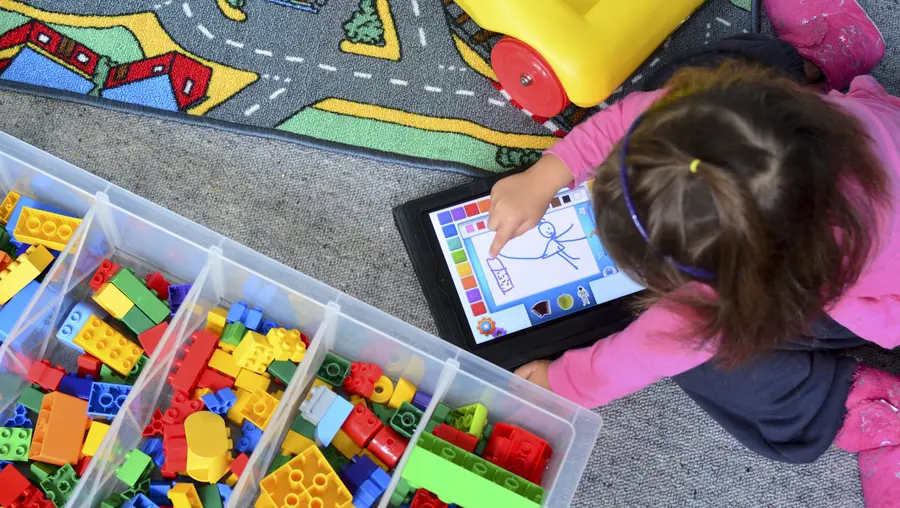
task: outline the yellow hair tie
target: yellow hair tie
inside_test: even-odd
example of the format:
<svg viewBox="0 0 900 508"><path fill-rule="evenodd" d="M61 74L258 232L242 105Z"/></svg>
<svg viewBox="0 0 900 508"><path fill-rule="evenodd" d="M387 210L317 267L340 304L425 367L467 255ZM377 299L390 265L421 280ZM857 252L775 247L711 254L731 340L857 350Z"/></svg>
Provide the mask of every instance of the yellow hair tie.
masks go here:
<svg viewBox="0 0 900 508"><path fill-rule="evenodd" d="M694 159L690 164L690 172L696 174L698 168L702 160L698 159Z"/></svg>

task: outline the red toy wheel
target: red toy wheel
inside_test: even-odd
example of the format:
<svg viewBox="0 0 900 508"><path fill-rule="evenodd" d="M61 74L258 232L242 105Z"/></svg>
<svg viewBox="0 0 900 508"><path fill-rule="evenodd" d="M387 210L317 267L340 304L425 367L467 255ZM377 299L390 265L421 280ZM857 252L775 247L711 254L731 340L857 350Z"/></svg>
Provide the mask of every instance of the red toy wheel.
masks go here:
<svg viewBox="0 0 900 508"><path fill-rule="evenodd" d="M535 50L520 40L505 35L493 48L491 56L492 66L502 86L516 102L533 114L544 117L553 117L560 113L569 103L567 95L561 83L547 61Z"/></svg>

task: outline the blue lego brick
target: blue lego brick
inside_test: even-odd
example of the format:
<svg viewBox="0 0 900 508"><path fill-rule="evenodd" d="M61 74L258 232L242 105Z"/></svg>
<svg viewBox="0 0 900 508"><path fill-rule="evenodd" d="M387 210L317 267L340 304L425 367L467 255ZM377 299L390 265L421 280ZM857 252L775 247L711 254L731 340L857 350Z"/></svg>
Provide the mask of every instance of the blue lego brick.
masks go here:
<svg viewBox="0 0 900 508"><path fill-rule="evenodd" d="M339 471L339 476L345 486L352 495L356 494L360 487L371 475L375 470L380 468L368 456L363 455L359 456L355 456Z"/></svg>
<svg viewBox="0 0 900 508"><path fill-rule="evenodd" d="M146 438L140 447L140 451L141 451L151 457L156 466L160 467L163 465L165 458L163 451L163 442L161 438Z"/></svg>
<svg viewBox="0 0 900 508"><path fill-rule="evenodd" d="M34 428L34 425L32 421L28 416L28 410L23 404L17 404L15 408L13 416L8 419L4 424L3 427L28 428Z"/></svg>
<svg viewBox="0 0 900 508"><path fill-rule="evenodd" d="M132 388L132 386L108 383L94 382L88 402L88 415L92 417L103 417L110 418L114 417L121 408Z"/></svg>
<svg viewBox="0 0 900 508"><path fill-rule="evenodd" d="M265 320L262 325L260 333L265 336L271 330L275 328L280 328L279 324L271 320Z"/></svg>
<svg viewBox="0 0 900 508"><path fill-rule="evenodd" d="M235 444L235 449L239 452L244 452L250 454L258 444L262 436L263 432L260 428L256 427L251 421L244 421L241 427L242 435Z"/></svg>
<svg viewBox="0 0 900 508"><path fill-rule="evenodd" d="M137 493L136 495L126 502L119 507L121 508L159 508L159 504L153 501L142 493Z"/></svg>
<svg viewBox="0 0 900 508"><path fill-rule="evenodd" d="M232 304L227 314L226 318L226 322L229 323L241 322L244 316L247 311L247 305L243 302L237 302Z"/></svg>
<svg viewBox="0 0 900 508"><path fill-rule="evenodd" d="M36 281L31 281L21 290L16 294L4 305L0 309L0 344L4 341L14 325L24 312L25 308L37 291L41 284Z"/></svg>
<svg viewBox="0 0 900 508"><path fill-rule="evenodd" d="M233 407L237 400L237 396L231 389L226 387L217 392L204 395L201 398L209 411L220 415L224 415Z"/></svg>
<svg viewBox="0 0 900 508"><path fill-rule="evenodd" d="M93 314L102 319L106 316L106 312L97 306L87 302L80 302L74 305L57 333L56 338L70 348L75 350L82 354L85 352L81 347L74 344L74 339L88 320L91 314Z"/></svg>
<svg viewBox="0 0 900 508"><path fill-rule="evenodd" d="M192 284L185 284L181 285L170 285L168 289L168 299L170 304L171 316L174 316L186 297L192 286Z"/></svg>
<svg viewBox="0 0 900 508"><path fill-rule="evenodd" d="M427 393L420 390L417 390L412 400L412 405L424 412L432 398L432 395Z"/></svg>
<svg viewBox="0 0 900 508"><path fill-rule="evenodd" d="M390 476L383 470L376 467L368 479L363 482L353 497L352 503L355 508L371 508L384 493L390 482Z"/></svg>
<svg viewBox="0 0 900 508"><path fill-rule="evenodd" d="M84 379L70 374L63 377L58 388L59 391L84 400L90 400L92 389L94 382L92 376L86 376Z"/></svg>
<svg viewBox="0 0 900 508"><path fill-rule="evenodd" d="M20 256L26 252L31 246L31 244L29 244L17 242L17 246L16 257Z"/></svg>
<svg viewBox="0 0 900 508"><path fill-rule="evenodd" d="M233 490L232 487L225 484L216 484L217 488L218 488L219 494L222 499L224 505L227 505Z"/></svg>
<svg viewBox="0 0 900 508"><path fill-rule="evenodd" d="M172 482L164 480L153 480L150 482L149 493L150 500L160 505L169 505L170 502L167 495L172 486Z"/></svg>
<svg viewBox="0 0 900 508"><path fill-rule="evenodd" d="M317 444L321 447L327 447L333 439L354 408L353 404L338 395L332 403L317 425L314 433Z"/></svg>
<svg viewBox="0 0 900 508"><path fill-rule="evenodd" d="M254 307L253 309L249 310L245 313L242 321L249 331L250 330L256 331L258 332L262 324L263 318L263 314L262 309L258 307Z"/></svg>

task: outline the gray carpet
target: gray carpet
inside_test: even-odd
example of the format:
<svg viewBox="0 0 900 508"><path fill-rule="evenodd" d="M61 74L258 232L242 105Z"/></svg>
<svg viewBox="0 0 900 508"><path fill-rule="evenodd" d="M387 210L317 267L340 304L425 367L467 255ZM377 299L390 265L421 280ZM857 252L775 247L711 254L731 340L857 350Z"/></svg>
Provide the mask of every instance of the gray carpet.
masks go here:
<svg viewBox="0 0 900 508"><path fill-rule="evenodd" d="M0 96L0 129L234 239L428 331L436 331L390 216L390 208L402 202L465 182L466 178L451 174L430 172L308 149L300 146L95 109L70 103L2 92ZM855 456L833 449L812 465L790 466L762 459L748 452L723 432L670 382L664 382L598 410L606 422L573 506L644 507L803 507L812 506L849 507L862 505ZM897 94L900 38L900 10L897 0L871 0L864 3L888 37L889 57L875 74ZM862 352L875 365L897 371L897 359L872 349ZM362 230L354 216L361 213L370 216L378 226ZM320 204L318 215L307 214L312 199Z"/></svg>

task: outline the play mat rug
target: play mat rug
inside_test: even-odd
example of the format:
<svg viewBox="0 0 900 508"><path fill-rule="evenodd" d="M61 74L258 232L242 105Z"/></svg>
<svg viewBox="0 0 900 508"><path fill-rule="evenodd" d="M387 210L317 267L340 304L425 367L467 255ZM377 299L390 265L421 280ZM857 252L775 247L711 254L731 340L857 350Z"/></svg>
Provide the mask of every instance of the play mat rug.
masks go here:
<svg viewBox="0 0 900 508"><path fill-rule="evenodd" d="M545 148L591 112L572 107L554 119L531 119L508 102L493 85L487 58L499 35L482 31L451 0L27 0L0 0L0 83L1 87L193 122L430 168L476 173L480 170L499 172L534 161ZM750 14L725 0L709 0L608 102L634 89L671 55L749 29Z"/></svg>

